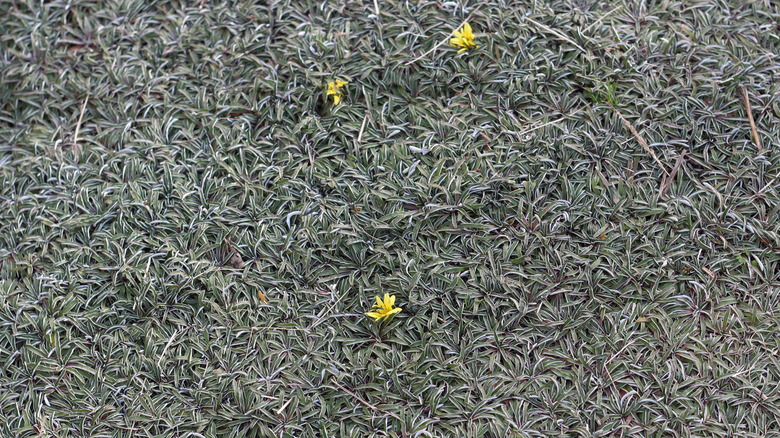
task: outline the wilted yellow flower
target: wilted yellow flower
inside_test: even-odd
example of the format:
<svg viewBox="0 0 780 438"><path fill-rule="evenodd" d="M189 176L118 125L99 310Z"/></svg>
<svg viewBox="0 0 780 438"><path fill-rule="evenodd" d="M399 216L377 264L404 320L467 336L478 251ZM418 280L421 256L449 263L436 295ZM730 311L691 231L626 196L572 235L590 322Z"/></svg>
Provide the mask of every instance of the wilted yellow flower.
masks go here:
<svg viewBox="0 0 780 438"><path fill-rule="evenodd" d="M343 93L340 89L349 82L346 81L338 80L327 83L326 95L333 97L333 104L337 106L340 102Z"/></svg>
<svg viewBox="0 0 780 438"><path fill-rule="evenodd" d="M457 53L459 54L467 50L472 49L477 47L474 41L475 37L472 31L471 27L468 23L464 23L462 30L457 30L453 32L454 37L450 39L449 44L453 47L462 47Z"/></svg>
<svg viewBox="0 0 780 438"><path fill-rule="evenodd" d="M384 293L384 299L380 299L379 296L376 296L376 304L372 306L373 311L365 314L377 321L388 318L395 314L400 312L402 309L398 307L393 308L396 298L397 297Z"/></svg>

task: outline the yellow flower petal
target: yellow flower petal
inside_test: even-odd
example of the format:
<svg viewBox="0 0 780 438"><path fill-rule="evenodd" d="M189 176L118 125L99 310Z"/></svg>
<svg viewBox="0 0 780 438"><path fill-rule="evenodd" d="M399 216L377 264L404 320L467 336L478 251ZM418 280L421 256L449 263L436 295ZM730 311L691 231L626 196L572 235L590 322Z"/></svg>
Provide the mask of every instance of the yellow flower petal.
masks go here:
<svg viewBox="0 0 780 438"><path fill-rule="evenodd" d="M380 321L400 312L402 308L394 308L396 297L387 293L385 293L382 298L375 296L376 303L372 307L373 311L365 313L368 316L375 319L376 321Z"/></svg>
<svg viewBox="0 0 780 438"><path fill-rule="evenodd" d="M333 97L333 104L334 106L339 104L342 98L343 94L340 88L347 84L347 81L339 80L334 80L336 81L329 82L326 87L325 94Z"/></svg>
<svg viewBox="0 0 780 438"><path fill-rule="evenodd" d="M384 309L388 311L392 309L392 305L391 298L389 294L390 293L385 293L384 296Z"/></svg>
<svg viewBox="0 0 780 438"><path fill-rule="evenodd" d="M471 27L468 23L464 23L462 29L456 30L453 31L453 38L450 39L449 44L453 47L457 47L461 49L456 53L460 54L467 50L472 49L478 47L474 42L475 38Z"/></svg>
<svg viewBox="0 0 780 438"><path fill-rule="evenodd" d="M364 314L372 318L373 318L378 321L384 317L385 316L381 314L376 312L368 312Z"/></svg>

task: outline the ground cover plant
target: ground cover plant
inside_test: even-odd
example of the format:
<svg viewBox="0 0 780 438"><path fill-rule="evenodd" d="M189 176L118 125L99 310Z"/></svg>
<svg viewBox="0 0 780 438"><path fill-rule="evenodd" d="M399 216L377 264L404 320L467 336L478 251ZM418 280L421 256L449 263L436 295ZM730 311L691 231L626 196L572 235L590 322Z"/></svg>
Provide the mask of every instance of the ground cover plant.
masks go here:
<svg viewBox="0 0 780 438"><path fill-rule="evenodd" d="M780 7L773 1L664 0L597 2L573 0L460 2L364 1L185 2L0 0L0 436L30 437L559 437L778 436L780 413L778 227L779 210Z"/></svg>

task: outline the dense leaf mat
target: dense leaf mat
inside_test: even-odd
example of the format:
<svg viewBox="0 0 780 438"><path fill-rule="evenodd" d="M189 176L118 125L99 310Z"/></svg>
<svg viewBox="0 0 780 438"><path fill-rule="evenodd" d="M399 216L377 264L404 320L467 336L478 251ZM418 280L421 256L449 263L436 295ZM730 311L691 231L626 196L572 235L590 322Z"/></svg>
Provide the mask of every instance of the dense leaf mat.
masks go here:
<svg viewBox="0 0 780 438"><path fill-rule="evenodd" d="M468 2L358 1L190 2L0 0L0 435L24 437L339 437L778 436L780 411L779 255L780 11L772 0L594 2L573 0ZM378 325L362 314L384 293L393 294L404 311ZM468 17L479 47L458 55L445 41ZM338 107L324 99L325 85L336 79L349 81ZM760 150L749 124L745 95L755 121Z"/></svg>

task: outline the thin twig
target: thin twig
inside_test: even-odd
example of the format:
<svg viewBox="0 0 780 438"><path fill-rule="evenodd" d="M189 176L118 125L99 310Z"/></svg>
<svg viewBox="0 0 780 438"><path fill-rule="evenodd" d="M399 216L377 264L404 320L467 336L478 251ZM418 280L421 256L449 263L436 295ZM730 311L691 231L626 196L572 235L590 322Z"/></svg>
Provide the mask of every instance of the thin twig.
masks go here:
<svg viewBox="0 0 780 438"><path fill-rule="evenodd" d="M180 330L176 330L172 335L162 351L158 360L157 365L158 367L161 366L161 363L165 355L175 339L178 335Z"/></svg>
<svg viewBox="0 0 780 438"><path fill-rule="evenodd" d="M333 384L343 391L350 395L362 404L371 409L375 411L381 412L391 416L395 418L400 421L403 421L399 416L393 413L379 408L362 399L356 394L350 391L341 385L333 377L331 380Z"/></svg>
<svg viewBox="0 0 780 438"><path fill-rule="evenodd" d="M626 349L635 343L635 339L632 339L623 346L620 350L615 353L612 354L609 359L605 362L603 366L605 367L613 360L618 356L623 353Z"/></svg>
<svg viewBox="0 0 780 438"><path fill-rule="evenodd" d="M603 15L597 20L593 23L592 22L589 26L582 30L582 33L585 33L595 25L599 23L605 18L609 16L612 13L623 7L623 5L620 5L607 12Z"/></svg>
<svg viewBox="0 0 780 438"><path fill-rule="evenodd" d="M89 98L89 95L87 95L83 103L77 123L74 135L73 144L74 147L78 146L77 145L80 129L85 111L86 106Z"/></svg>
<svg viewBox="0 0 780 438"><path fill-rule="evenodd" d="M281 408L279 408L276 412L277 415L281 415L281 414L287 406L291 403L293 399L291 398L286 401Z"/></svg>
<svg viewBox="0 0 780 438"><path fill-rule="evenodd" d="M361 141L367 121L368 116L367 113L364 117L357 139L358 144Z"/></svg>
<svg viewBox="0 0 780 438"><path fill-rule="evenodd" d="M686 153L685 151L682 151L678 157L676 162L671 172L668 176L665 175L662 180L659 192L659 198L663 197L665 193L671 185L673 180L678 172L684 160Z"/></svg>
<svg viewBox="0 0 780 438"><path fill-rule="evenodd" d="M643 148L649 153L659 166L666 176L670 175L669 174L665 167L661 162L645 140L640 135L631 123L616 109L616 111L622 121L627 128L633 135Z"/></svg>
<svg viewBox="0 0 780 438"><path fill-rule="evenodd" d="M346 294L338 297L333 304L320 315L318 319L309 326L308 330L313 330L321 321L325 319L325 315L326 315L335 308L335 307L341 300Z"/></svg>
<svg viewBox="0 0 780 438"><path fill-rule="evenodd" d="M434 51L449 40L454 32L453 31L443 40L431 49L424 53L418 57L408 62L406 65L410 65L423 58L429 54ZM461 29L473 16L479 9L478 5L467 17L455 30Z"/></svg>
<svg viewBox="0 0 780 438"><path fill-rule="evenodd" d="M516 136L521 136L537 130L547 126L555 124L566 120L566 116L558 119L541 124L542 125L533 126L525 130L515 133ZM567 116L572 116L578 114L579 110L571 113Z"/></svg>
<svg viewBox="0 0 780 438"><path fill-rule="evenodd" d="M284 327L267 326L263 326L261 327L254 327L253 326L252 331L259 330L271 330L292 331L309 331L309 328Z"/></svg>
<svg viewBox="0 0 780 438"><path fill-rule="evenodd" d="M748 94L747 88L743 86L739 88L741 88L743 102L745 106L753 138L757 148L759 152L762 150L762 146L755 123L753 116Z"/></svg>
<svg viewBox="0 0 780 438"><path fill-rule="evenodd" d="M546 31L552 34L557 36L561 39L571 44L580 50L580 51L585 52L585 49L579 45L570 38L563 34L545 25L534 20L529 17L525 17L525 21L526 20Z"/></svg>
<svg viewBox="0 0 780 438"><path fill-rule="evenodd" d="M763 192L769 188L774 186L775 182L777 182L778 178L780 178L780 177L775 177L773 180L768 183L754 195L752 196L757 196L762 194Z"/></svg>

